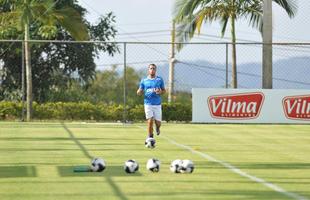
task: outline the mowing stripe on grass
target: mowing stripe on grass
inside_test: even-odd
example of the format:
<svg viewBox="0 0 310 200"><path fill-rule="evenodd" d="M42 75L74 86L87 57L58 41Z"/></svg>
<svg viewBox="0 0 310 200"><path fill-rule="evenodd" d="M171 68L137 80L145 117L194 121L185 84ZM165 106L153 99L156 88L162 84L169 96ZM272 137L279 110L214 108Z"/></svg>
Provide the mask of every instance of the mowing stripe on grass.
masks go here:
<svg viewBox="0 0 310 200"><path fill-rule="evenodd" d="M62 123L62 125L65 130L69 135L70 137L80 149L86 157L90 159L94 158L88 151L82 143L75 137L73 132L67 127L65 123ZM128 200L126 196L122 193L120 189L117 185L111 178L112 177L106 177L107 182L108 182L116 196L117 196L122 200Z"/></svg>
<svg viewBox="0 0 310 200"><path fill-rule="evenodd" d="M230 164L226 162L217 159L205 153L195 150L188 146L183 144L178 143L174 140L166 136L161 135L160 137L164 138L166 140L172 144L187 150L194 154L200 155L202 157L212 162L218 163L231 171L243 177L250 179L250 180L261 184L275 191L280 193L297 200L306 200L308 199L295 193L289 192L282 188L276 185L266 181L263 179L249 174ZM141 129L146 130L144 127L137 125L136 126Z"/></svg>

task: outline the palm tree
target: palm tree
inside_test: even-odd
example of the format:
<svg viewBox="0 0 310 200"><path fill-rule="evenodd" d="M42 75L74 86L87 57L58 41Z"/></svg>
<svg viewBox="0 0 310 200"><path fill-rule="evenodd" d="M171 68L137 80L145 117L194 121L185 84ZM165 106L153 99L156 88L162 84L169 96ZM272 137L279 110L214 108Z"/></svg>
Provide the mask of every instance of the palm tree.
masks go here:
<svg viewBox="0 0 310 200"><path fill-rule="evenodd" d="M30 26L34 23L40 24L39 33L43 38L51 38L57 34L57 26L61 26L70 33L73 38L77 40L87 40L89 39L87 27L83 21L81 16L77 10L72 7L66 6L57 10L56 5L58 1L50 0L4 0L10 7L10 12L2 12L0 15L1 26L5 28L10 29L15 28L23 32L25 57L26 71L27 93L27 121L31 121L32 105L32 75L30 59L30 48L29 44L30 36Z"/></svg>
<svg viewBox="0 0 310 200"><path fill-rule="evenodd" d="M243 17L247 19L252 26L262 31L263 0L176 0L174 7L174 13L173 11L174 19L177 24L177 41L182 42L187 41L193 37L196 31L199 34L203 22L210 22L219 21L221 24L221 36L223 37L226 31L227 24L230 22L231 28L232 56L232 87L237 89L237 75L236 52L236 48L235 41L236 43L235 24L236 20ZM297 7L295 0L272 0L282 7L287 13L289 17L293 17L296 13ZM178 44L178 50L182 48L182 44Z"/></svg>

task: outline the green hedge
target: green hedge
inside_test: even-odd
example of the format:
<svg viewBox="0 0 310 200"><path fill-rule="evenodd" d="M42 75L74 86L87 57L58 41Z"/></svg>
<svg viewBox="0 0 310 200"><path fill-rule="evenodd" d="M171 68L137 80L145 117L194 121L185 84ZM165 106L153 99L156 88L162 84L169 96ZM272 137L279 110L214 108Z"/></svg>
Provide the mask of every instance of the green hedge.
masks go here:
<svg viewBox="0 0 310 200"><path fill-rule="evenodd" d="M124 112L123 105L92 104L88 102L61 102L38 104L34 102L33 105L33 120L83 120L106 121L122 121ZM191 105L185 105L178 103L172 104L170 105L165 103L161 106L163 106L163 121L191 121L191 117L192 113L191 109ZM16 120L21 118L22 108L22 103L0 101L0 120ZM126 113L128 121L141 121L145 120L144 109L143 105L137 105L133 107L126 107Z"/></svg>

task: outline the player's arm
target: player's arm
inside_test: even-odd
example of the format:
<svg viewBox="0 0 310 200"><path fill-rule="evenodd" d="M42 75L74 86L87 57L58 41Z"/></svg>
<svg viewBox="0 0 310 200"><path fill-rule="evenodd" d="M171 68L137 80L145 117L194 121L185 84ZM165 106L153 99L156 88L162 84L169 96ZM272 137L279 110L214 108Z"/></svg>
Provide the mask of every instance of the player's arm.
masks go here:
<svg viewBox="0 0 310 200"><path fill-rule="evenodd" d="M163 80L161 80L160 88L157 89L156 93L159 94L165 94L166 92L166 91Z"/></svg>
<svg viewBox="0 0 310 200"><path fill-rule="evenodd" d="M143 93L143 89L141 88L140 87L137 91L137 95L141 96Z"/></svg>
<svg viewBox="0 0 310 200"><path fill-rule="evenodd" d="M158 88L155 90L156 94L159 94L160 95L165 93L166 92L165 88Z"/></svg>
<svg viewBox="0 0 310 200"><path fill-rule="evenodd" d="M165 94L166 93L166 89L164 88L161 89L161 94Z"/></svg>
<svg viewBox="0 0 310 200"><path fill-rule="evenodd" d="M142 79L139 86L139 89L137 91L137 95L141 96L143 94L144 88L144 84Z"/></svg>

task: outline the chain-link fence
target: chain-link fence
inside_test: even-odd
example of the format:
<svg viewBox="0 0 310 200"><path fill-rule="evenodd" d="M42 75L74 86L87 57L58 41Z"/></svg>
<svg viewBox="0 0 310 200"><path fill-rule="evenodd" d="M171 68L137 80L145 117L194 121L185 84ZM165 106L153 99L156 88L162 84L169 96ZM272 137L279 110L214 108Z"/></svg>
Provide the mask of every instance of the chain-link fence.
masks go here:
<svg viewBox="0 0 310 200"><path fill-rule="evenodd" d="M137 96L136 92L140 80L147 75L147 65L154 62L158 67L157 74L164 79L167 89L169 90L169 65L172 56L174 61L173 86L172 102L191 103L191 88L231 88L231 70L232 62L231 43L194 43L184 44L181 50L175 50L175 56L171 55L172 44L168 43L138 43L78 42L48 41L30 41L30 45L33 91L33 100L38 103L49 102L80 102L85 101L93 103L118 104L129 106L143 103L143 99ZM273 89L310 89L310 44L273 44ZM0 101L22 101L25 96L27 83L25 73L27 66L24 61L23 41L0 41ZM239 88L262 88L262 43L236 43L237 79ZM163 95L163 101L167 102L168 94Z"/></svg>

